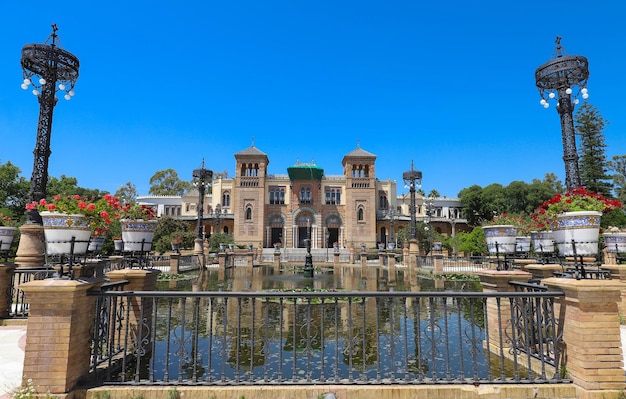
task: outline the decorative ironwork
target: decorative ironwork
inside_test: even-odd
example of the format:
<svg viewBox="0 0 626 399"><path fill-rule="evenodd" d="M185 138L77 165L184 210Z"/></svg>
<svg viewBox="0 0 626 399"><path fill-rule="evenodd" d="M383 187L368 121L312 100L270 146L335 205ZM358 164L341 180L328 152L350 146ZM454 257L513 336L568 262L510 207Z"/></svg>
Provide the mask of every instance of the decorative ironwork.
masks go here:
<svg viewBox="0 0 626 399"><path fill-rule="evenodd" d="M406 187L408 187L410 192L410 238L414 240L417 236L416 235L416 191L417 187L421 185L422 173L421 171L414 170L414 165L413 161L412 161L410 170L403 173L403 179Z"/></svg>
<svg viewBox="0 0 626 399"><path fill-rule="evenodd" d="M569 190L581 186L578 165L578 158L573 120L573 110L578 101L578 95L582 94L583 99L588 99L588 91L586 87L589 74L587 57L579 56L568 56L560 43L562 37L556 37L556 48L553 54L553 59L540 66L535 72L536 85L541 97L540 103L545 108L549 108L549 100L553 99L557 101L556 108L560 116L564 154L563 159L565 164L566 178L566 185Z"/></svg>
<svg viewBox="0 0 626 399"><path fill-rule="evenodd" d="M79 61L77 57L57 46L58 37L56 24L52 24L52 33L44 44L27 44L22 49L21 64L24 78L21 88L26 90L31 86L35 87L31 92L37 96L40 106L36 143L34 151L34 164L31 178L30 201L38 201L46 196L46 189L48 177L48 163L51 152L50 148L53 113L57 100L56 95L57 91L65 91L64 99L69 100L74 96L74 86L78 77ZM28 211L28 222L42 224L41 219L36 209Z"/></svg>

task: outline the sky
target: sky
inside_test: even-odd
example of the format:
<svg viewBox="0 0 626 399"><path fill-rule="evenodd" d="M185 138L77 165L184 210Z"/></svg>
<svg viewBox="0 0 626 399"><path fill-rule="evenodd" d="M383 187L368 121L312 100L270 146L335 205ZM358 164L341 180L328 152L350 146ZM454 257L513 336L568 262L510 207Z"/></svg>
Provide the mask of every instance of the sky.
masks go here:
<svg viewBox="0 0 626 399"><path fill-rule="evenodd" d="M21 49L25 44L46 42L56 22L61 47L80 58L80 72L71 102L60 98L54 110L48 175L77 177L79 186L113 192L130 181L141 195L148 194L150 178L156 171L173 168L181 179L191 180L192 170L201 166L234 176L235 153L253 145L269 156L268 174L284 174L293 164L315 162L329 175L342 175L342 157L359 146L376 155L376 178L398 180L398 195L403 193L402 173L413 166L423 172L422 189L455 198L464 187L540 179L550 172L565 182L560 123L554 105L544 110L534 80L535 69L552 58L557 35L568 55L583 55L589 59L589 100L609 123L604 130L608 157L626 154L626 114L624 110L626 42L626 4L622 0L590 2L503 1L333 0L125 1L111 0L102 2L29 0L0 2L0 162L17 165L26 179L31 176L39 106L31 92L22 90Z"/></svg>

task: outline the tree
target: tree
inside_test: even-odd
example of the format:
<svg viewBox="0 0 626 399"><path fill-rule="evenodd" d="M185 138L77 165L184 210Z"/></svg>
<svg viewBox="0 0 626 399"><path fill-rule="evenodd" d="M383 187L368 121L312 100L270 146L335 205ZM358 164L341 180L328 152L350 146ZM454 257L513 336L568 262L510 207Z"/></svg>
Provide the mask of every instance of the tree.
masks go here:
<svg viewBox="0 0 626 399"><path fill-rule="evenodd" d="M435 189L433 189L429 192L428 197L431 198L438 198L440 197L440 193Z"/></svg>
<svg viewBox="0 0 626 399"><path fill-rule="evenodd" d="M74 177L69 177L62 174L60 178L52 177L49 178L47 186L47 196L50 197L57 195L65 196L78 195L82 197L88 197L99 198L108 192L95 189L91 189L80 187L79 188L77 179Z"/></svg>
<svg viewBox="0 0 626 399"><path fill-rule="evenodd" d="M171 242L173 238L180 238L182 241L181 248L189 248L194 246L195 235L186 222L175 219L169 216L162 216L158 222L153 239L155 252L163 253L171 250Z"/></svg>
<svg viewBox="0 0 626 399"><path fill-rule="evenodd" d="M614 185L614 189L616 196L621 202L626 204L626 155L615 155L609 163L609 170L616 172L612 177Z"/></svg>
<svg viewBox="0 0 626 399"><path fill-rule="evenodd" d="M153 195L165 195L182 196L192 187L191 183L180 179L176 171L170 168L165 170L157 171L150 179L150 186L149 193Z"/></svg>
<svg viewBox="0 0 626 399"><path fill-rule="evenodd" d="M472 255L473 254L480 254L484 253L488 250L483 229L479 227L475 227L470 233L460 232L458 235L459 244L458 245L457 250L461 252Z"/></svg>
<svg viewBox="0 0 626 399"><path fill-rule="evenodd" d="M119 199L121 203L134 204L136 203L137 193L135 185L129 181L128 181L116 191L114 195Z"/></svg>
<svg viewBox="0 0 626 399"><path fill-rule="evenodd" d="M606 145L603 130L608 121L605 120L595 106L585 101L575 114L575 127L577 135L580 137L579 158L579 169L581 185L594 192L599 193L605 196L611 196L612 192L612 188L611 177L607 175L607 168L608 164L605 153Z"/></svg>
<svg viewBox="0 0 626 399"><path fill-rule="evenodd" d="M29 199L30 183L24 178L19 176L21 172L21 170L10 162L5 163L7 164L0 164L0 208L8 209L12 214L11 216L16 218L20 215L24 215L25 206Z"/></svg>

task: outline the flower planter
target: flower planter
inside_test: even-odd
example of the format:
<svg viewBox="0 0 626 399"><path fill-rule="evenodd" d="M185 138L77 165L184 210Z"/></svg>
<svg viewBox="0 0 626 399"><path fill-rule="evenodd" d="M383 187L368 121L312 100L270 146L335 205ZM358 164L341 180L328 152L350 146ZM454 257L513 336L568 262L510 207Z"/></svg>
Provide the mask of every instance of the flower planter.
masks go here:
<svg viewBox="0 0 626 399"><path fill-rule="evenodd" d="M0 226L0 240L1 244L0 246L0 250L5 251L9 250L11 246L17 227L7 226Z"/></svg>
<svg viewBox="0 0 626 399"><path fill-rule="evenodd" d="M626 253L626 232L615 232L613 233L604 233L603 236L605 241L606 247L608 252L615 253Z"/></svg>
<svg viewBox="0 0 626 399"><path fill-rule="evenodd" d="M119 239L118 240L114 240L114 250L118 252L122 252L124 247L123 242L123 240Z"/></svg>
<svg viewBox="0 0 626 399"><path fill-rule="evenodd" d="M82 254L86 253L91 235L89 223L85 216L80 214L67 214L44 211L40 213L43 223L47 255L62 254ZM74 247L72 252L72 238L74 238Z"/></svg>
<svg viewBox="0 0 626 399"><path fill-rule="evenodd" d="M490 226L482 226L484 231L488 249L491 254L502 253L500 254L512 253L515 251L516 243L516 235L517 229L512 225L492 225Z"/></svg>
<svg viewBox="0 0 626 399"><path fill-rule="evenodd" d="M101 251L105 240L105 236L99 236L95 237L92 237L89 243L88 250L88 251L92 252L97 251Z"/></svg>
<svg viewBox="0 0 626 399"><path fill-rule="evenodd" d="M517 236L516 239L516 252L530 252L531 242L531 237L529 236Z"/></svg>
<svg viewBox="0 0 626 399"><path fill-rule="evenodd" d="M154 235L158 222L155 220L150 220L146 221L142 220L128 220L122 219L120 221L122 229L123 251L126 252L130 252L141 251L146 252L151 250L152 243Z"/></svg>
<svg viewBox="0 0 626 399"><path fill-rule="evenodd" d="M551 231L539 231L535 232L532 232L531 235L532 244L533 248L536 253L550 253L554 252L554 233Z"/></svg>
<svg viewBox="0 0 626 399"><path fill-rule="evenodd" d="M586 255L596 255L598 252L598 247L601 212L591 211L577 211L575 212L567 212L557 215L557 219L554 223L554 236L555 242L559 255L563 256Z"/></svg>

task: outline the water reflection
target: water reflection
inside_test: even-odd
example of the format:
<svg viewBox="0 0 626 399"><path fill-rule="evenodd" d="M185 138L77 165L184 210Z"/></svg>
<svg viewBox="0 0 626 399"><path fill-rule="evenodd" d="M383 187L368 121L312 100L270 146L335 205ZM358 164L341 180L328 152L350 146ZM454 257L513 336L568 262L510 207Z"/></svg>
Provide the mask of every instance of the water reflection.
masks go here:
<svg viewBox="0 0 626 399"><path fill-rule="evenodd" d="M414 270L352 267L340 267L328 273L316 273L314 278L304 278L300 273L282 273L271 267L238 267L225 270L208 269L192 280L171 283L161 282L159 289L216 293L208 296L190 297L181 293L180 297L159 298L155 315L154 356L144 367L137 367L142 377L160 380L249 381L260 382L289 380L295 382L338 380L377 381L381 380L486 377L489 368L483 350L484 328L483 299L452 297L391 297L387 296L306 298L301 294L286 293L276 298L251 293L281 291L309 291L408 292L444 290L479 289L476 283L464 281L436 281L418 278ZM220 296L219 291L250 292L249 296Z"/></svg>

